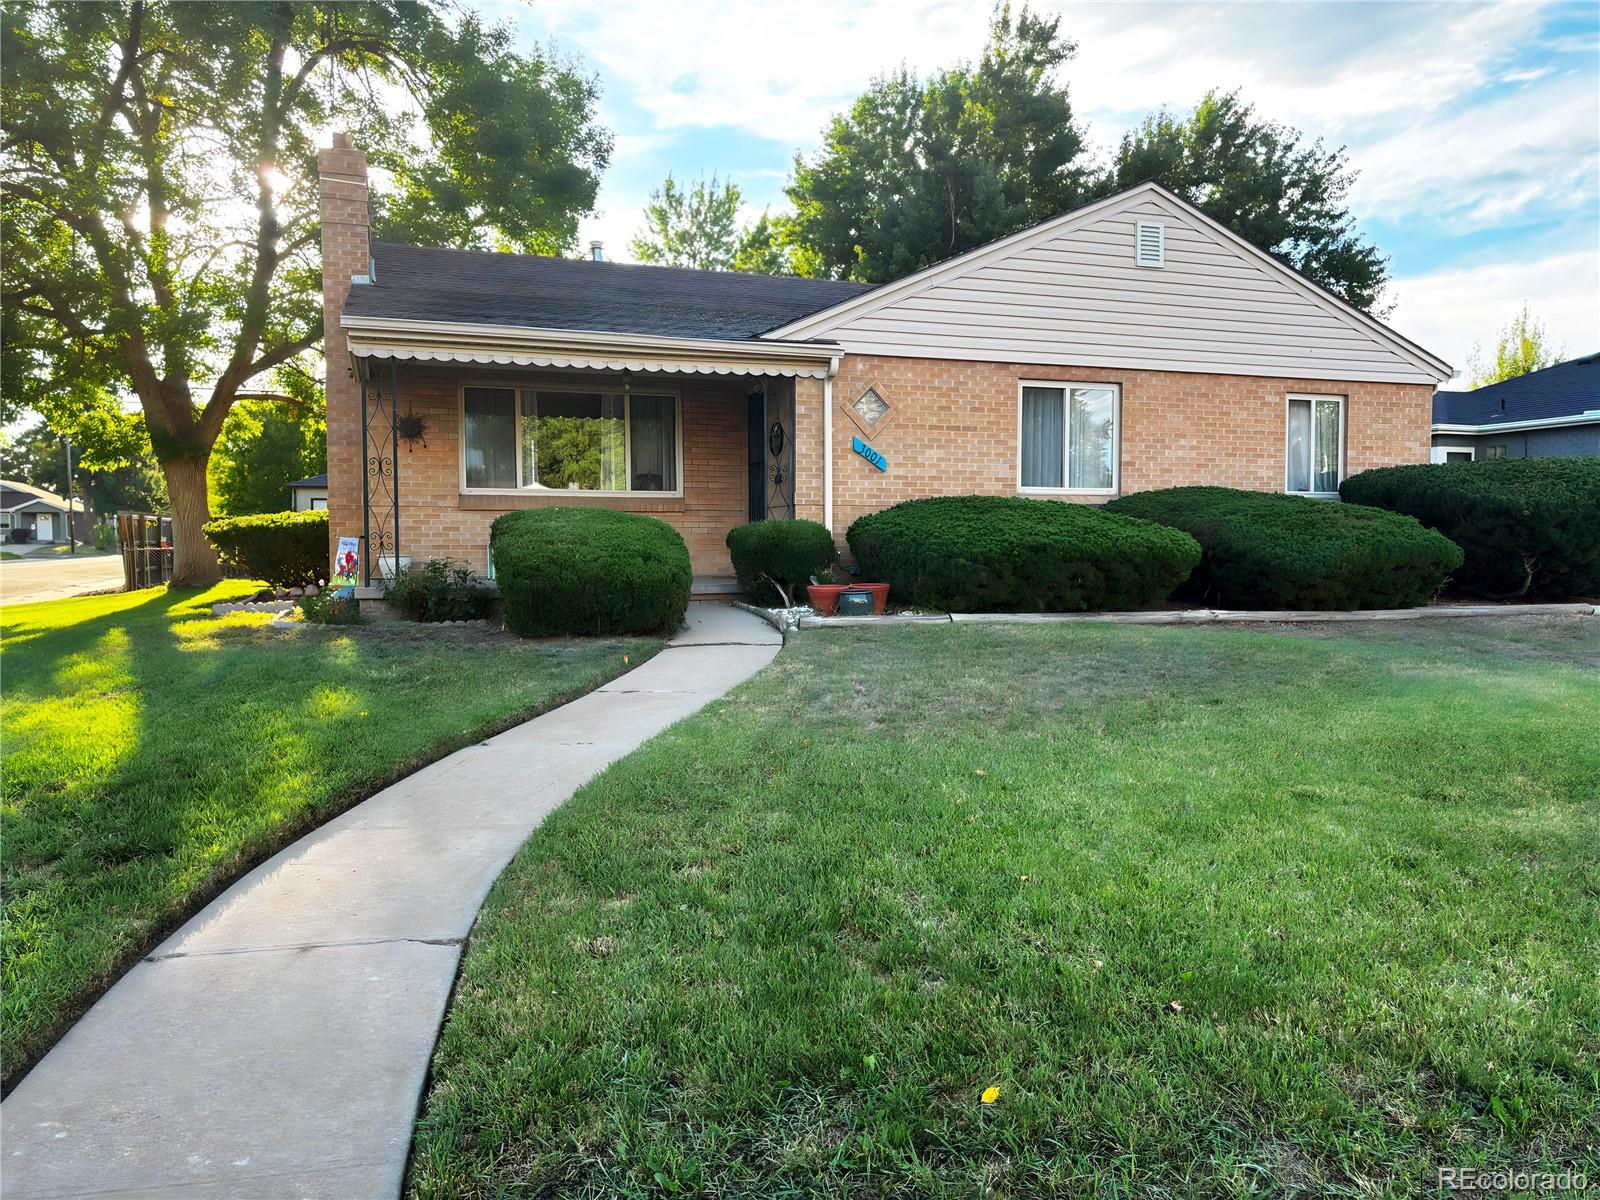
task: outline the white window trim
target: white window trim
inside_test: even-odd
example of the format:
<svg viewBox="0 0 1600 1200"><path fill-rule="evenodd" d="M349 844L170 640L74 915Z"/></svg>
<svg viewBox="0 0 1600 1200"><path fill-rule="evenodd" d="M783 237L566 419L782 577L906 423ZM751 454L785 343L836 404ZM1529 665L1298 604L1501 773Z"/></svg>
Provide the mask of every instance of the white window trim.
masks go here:
<svg viewBox="0 0 1600 1200"><path fill-rule="evenodd" d="M1016 404L1016 486L1019 494L1034 496L1120 496L1121 408L1121 388L1119 383L1023 379L1018 381ZM1070 404L1068 393L1072 388L1110 390L1113 395L1113 426L1112 483L1109 488L1077 488L1064 486L1059 488L1023 487L1022 480L1021 411L1023 392L1027 388L1048 388L1062 391L1064 404ZM1070 409L1063 412L1063 478L1067 479L1070 469Z"/></svg>
<svg viewBox="0 0 1600 1200"><path fill-rule="evenodd" d="M457 423L458 461L458 486L461 494L561 498L684 499L684 432L681 391L670 387L642 387L638 389L641 395L670 397L674 404L675 451L677 488L673 490L594 490L468 487L466 479L465 392L470 388L512 390L514 395L516 453L514 459L518 484L522 483L521 423L523 419L522 398L524 391L554 391L610 393L624 395L625 447L624 477L632 482L631 391L619 380L541 382L535 379L470 379L458 384Z"/></svg>
<svg viewBox="0 0 1600 1200"><path fill-rule="evenodd" d="M1291 427L1289 418L1290 401L1299 400L1313 402L1311 428L1313 439L1315 435L1315 401L1337 400L1339 408L1339 429L1338 433L1339 451L1337 472L1339 484L1347 477L1346 447L1347 437L1347 397L1342 395L1292 392L1285 395L1283 408L1284 414L1284 490L1286 494L1322 499L1332 499L1340 497L1337 488L1332 491L1300 491L1289 488ZM1315 458L1315 445L1313 444L1311 457Z"/></svg>

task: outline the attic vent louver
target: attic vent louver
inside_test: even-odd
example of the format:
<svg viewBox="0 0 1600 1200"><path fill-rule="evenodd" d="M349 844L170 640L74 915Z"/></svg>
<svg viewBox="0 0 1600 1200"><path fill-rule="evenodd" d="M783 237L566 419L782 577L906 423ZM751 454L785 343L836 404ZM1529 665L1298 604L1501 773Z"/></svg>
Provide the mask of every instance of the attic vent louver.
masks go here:
<svg viewBox="0 0 1600 1200"><path fill-rule="evenodd" d="M1145 267L1164 267L1164 225L1160 223L1137 222L1136 227L1135 248L1136 264Z"/></svg>

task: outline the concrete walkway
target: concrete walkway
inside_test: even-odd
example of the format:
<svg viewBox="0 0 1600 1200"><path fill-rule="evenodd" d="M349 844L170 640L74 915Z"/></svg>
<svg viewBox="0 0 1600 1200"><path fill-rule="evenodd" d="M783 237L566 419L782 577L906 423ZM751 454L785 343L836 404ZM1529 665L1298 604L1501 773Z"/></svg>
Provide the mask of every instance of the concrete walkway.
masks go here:
<svg viewBox="0 0 1600 1200"><path fill-rule="evenodd" d="M688 629L653 659L591 694L419 771L328 823L243 878L135 967L101 999L0 1106L0 1191L5 1198L86 1196L321 1197L354 1200L398 1194L428 1062L467 935L489 887L533 828L593 774L766 666L781 648L778 632L750 614L717 604L692 604Z"/></svg>

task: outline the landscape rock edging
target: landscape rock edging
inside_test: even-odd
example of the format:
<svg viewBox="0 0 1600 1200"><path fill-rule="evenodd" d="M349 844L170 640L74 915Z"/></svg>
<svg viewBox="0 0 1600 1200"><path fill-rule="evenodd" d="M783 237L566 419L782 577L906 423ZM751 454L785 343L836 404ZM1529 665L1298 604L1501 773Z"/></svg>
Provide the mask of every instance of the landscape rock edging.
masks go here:
<svg viewBox="0 0 1600 1200"><path fill-rule="evenodd" d="M1407 609L1365 610L1225 610L1205 609L1133 612L896 614L837 617L800 617L798 629L867 626L877 624L978 623L1021 624L1084 621L1100 621L1130 624L1260 623L1372 621L1460 617L1509 616L1600 615L1600 606L1588 603L1555 603L1547 604L1489 605L1438 605Z"/></svg>

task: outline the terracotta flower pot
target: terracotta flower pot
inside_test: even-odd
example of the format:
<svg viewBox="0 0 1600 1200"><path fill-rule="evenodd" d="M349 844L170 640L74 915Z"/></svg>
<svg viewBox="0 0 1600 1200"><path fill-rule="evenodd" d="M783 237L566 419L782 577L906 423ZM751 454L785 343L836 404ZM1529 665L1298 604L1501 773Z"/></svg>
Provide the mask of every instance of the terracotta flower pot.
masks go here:
<svg viewBox="0 0 1600 1200"><path fill-rule="evenodd" d="M836 611L840 595L847 589L847 585L821 585L813 584L807 586L807 598L812 608L819 614L828 615Z"/></svg>
<svg viewBox="0 0 1600 1200"><path fill-rule="evenodd" d="M868 591L872 594L873 610L875 614L885 613L890 589L890 585L886 583L858 583L850 586Z"/></svg>

